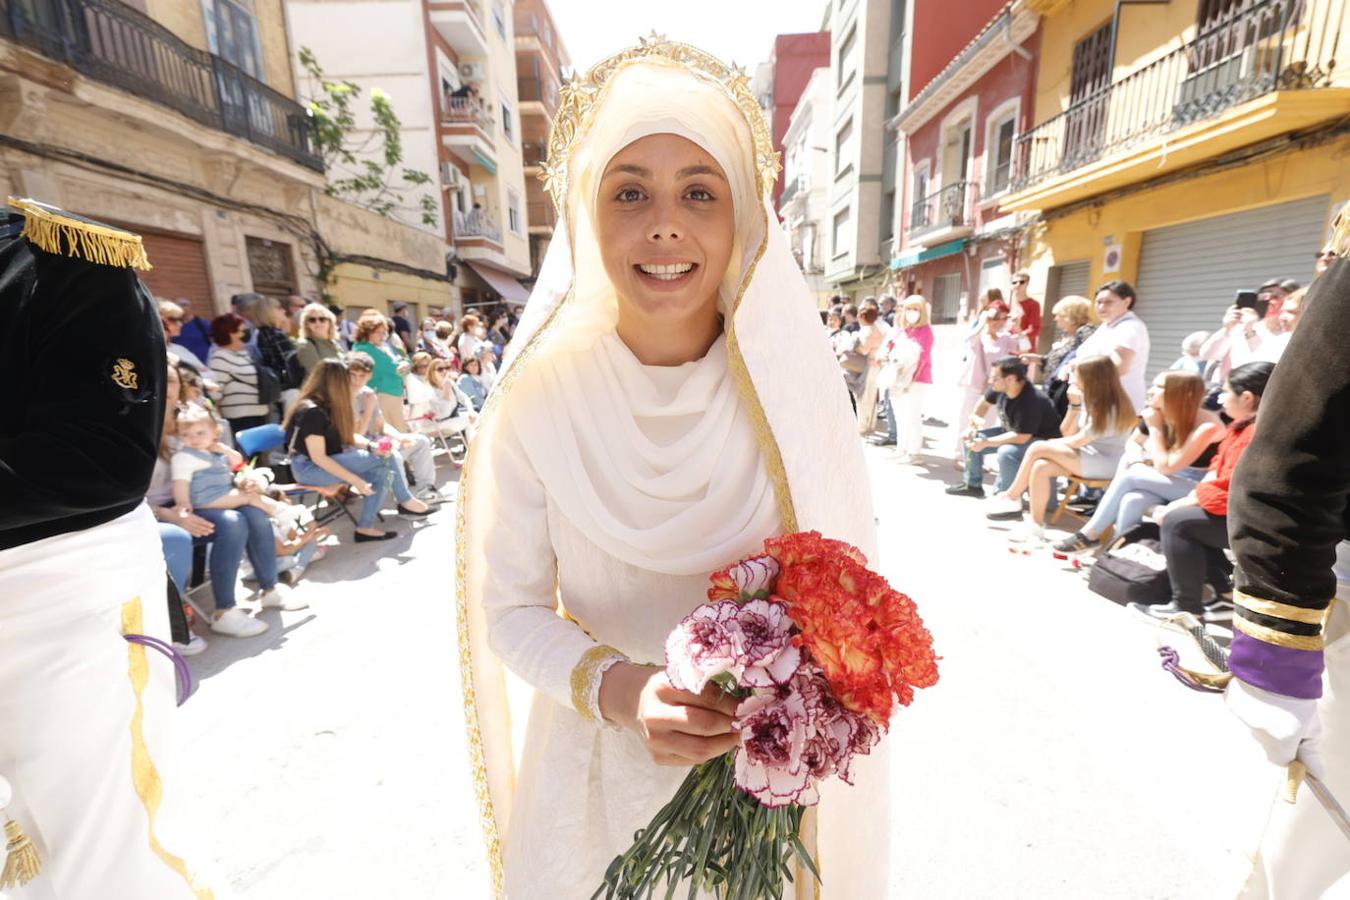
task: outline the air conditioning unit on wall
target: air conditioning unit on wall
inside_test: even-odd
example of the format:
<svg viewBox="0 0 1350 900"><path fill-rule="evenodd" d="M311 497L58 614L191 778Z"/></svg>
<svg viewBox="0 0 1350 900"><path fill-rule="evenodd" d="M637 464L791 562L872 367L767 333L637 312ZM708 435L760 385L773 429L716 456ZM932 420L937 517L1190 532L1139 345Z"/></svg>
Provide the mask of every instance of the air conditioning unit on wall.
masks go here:
<svg viewBox="0 0 1350 900"><path fill-rule="evenodd" d="M459 74L462 79L469 82L481 82L485 80L486 74L484 65L480 62L468 62L459 64Z"/></svg>
<svg viewBox="0 0 1350 900"><path fill-rule="evenodd" d="M458 189L461 183L462 178L462 174L458 167L451 162L447 161L441 161L441 182L443 187L453 190Z"/></svg>

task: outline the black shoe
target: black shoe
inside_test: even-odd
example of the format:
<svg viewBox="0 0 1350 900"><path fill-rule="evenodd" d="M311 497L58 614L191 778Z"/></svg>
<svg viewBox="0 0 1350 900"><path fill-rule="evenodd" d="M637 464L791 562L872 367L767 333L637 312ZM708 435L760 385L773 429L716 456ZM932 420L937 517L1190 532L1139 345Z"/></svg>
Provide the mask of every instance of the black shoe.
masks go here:
<svg viewBox="0 0 1350 900"><path fill-rule="evenodd" d="M400 515L408 517L418 518L427 516L434 512L434 508L430 507L427 510L418 512L408 509L400 503L397 508Z"/></svg>
<svg viewBox="0 0 1350 900"><path fill-rule="evenodd" d="M963 482L957 484L951 485L945 488L945 494L955 496L964 496L984 499L986 495L982 486L970 485Z"/></svg>
<svg viewBox="0 0 1350 900"><path fill-rule="evenodd" d="M388 540L397 537L398 532L392 531L386 531L379 535L370 535L359 532L354 532L354 538L355 542L372 542Z"/></svg>
<svg viewBox="0 0 1350 900"><path fill-rule="evenodd" d="M1232 622L1235 614L1235 606L1231 601L1220 598L1204 605L1200 619L1206 623L1226 624Z"/></svg>
<svg viewBox="0 0 1350 900"><path fill-rule="evenodd" d="M1174 603L1170 601L1163 604L1149 605L1137 602L1128 603L1127 608L1137 616L1153 622L1163 622L1185 611Z"/></svg>
<svg viewBox="0 0 1350 900"><path fill-rule="evenodd" d="M1081 532L1077 532L1071 536L1052 545L1053 556L1059 559L1065 559L1072 555L1084 552L1098 546L1100 541L1096 539L1089 538Z"/></svg>

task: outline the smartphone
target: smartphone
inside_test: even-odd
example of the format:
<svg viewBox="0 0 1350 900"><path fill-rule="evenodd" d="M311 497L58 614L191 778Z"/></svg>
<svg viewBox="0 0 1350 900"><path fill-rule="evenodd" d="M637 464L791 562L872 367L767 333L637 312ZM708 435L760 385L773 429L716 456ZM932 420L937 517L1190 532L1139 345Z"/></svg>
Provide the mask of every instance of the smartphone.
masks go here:
<svg viewBox="0 0 1350 900"><path fill-rule="evenodd" d="M1234 305L1241 309L1251 309L1255 311L1258 318L1262 319L1265 317L1269 301L1259 298L1257 291L1243 290L1235 291Z"/></svg>

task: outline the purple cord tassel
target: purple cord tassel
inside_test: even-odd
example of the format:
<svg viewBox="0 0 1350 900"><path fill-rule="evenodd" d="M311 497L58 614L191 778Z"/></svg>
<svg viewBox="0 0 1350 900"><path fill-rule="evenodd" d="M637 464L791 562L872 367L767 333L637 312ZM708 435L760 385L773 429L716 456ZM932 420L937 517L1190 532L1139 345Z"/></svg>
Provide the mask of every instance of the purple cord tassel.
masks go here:
<svg viewBox="0 0 1350 900"><path fill-rule="evenodd" d="M1189 688L1198 692L1213 693L1223 693L1223 690L1199 684L1192 680L1179 669L1179 653L1170 646L1160 646L1157 651L1162 658L1162 668L1170 673L1181 683Z"/></svg>
<svg viewBox="0 0 1350 900"><path fill-rule="evenodd" d="M140 634L127 634L123 637L128 642L148 647L157 651L168 657L173 662L177 677L178 696L177 705L182 706L195 690L195 684L191 670L186 660L172 644L156 637Z"/></svg>

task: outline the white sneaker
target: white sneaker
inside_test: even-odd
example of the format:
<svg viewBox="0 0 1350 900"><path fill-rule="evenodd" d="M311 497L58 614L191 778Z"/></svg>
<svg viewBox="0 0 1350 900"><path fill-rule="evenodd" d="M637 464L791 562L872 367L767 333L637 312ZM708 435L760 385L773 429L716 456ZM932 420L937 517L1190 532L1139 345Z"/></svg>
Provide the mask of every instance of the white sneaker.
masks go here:
<svg viewBox="0 0 1350 900"><path fill-rule="evenodd" d="M261 594L260 603L262 609L276 609L288 611L305 609L309 606L308 602L295 596L290 588L281 584L277 584L271 589Z"/></svg>
<svg viewBox="0 0 1350 900"><path fill-rule="evenodd" d="M206 641L200 636L193 633L188 644L173 642L173 646L181 655L185 657L198 655L206 649L208 645Z"/></svg>
<svg viewBox="0 0 1350 900"><path fill-rule="evenodd" d="M995 518L1021 515L1022 507L1020 500L1013 500L1002 493L996 493L986 500L983 507L986 517Z"/></svg>
<svg viewBox="0 0 1350 900"><path fill-rule="evenodd" d="M268 624L261 620L253 618L238 607L232 607L214 619L210 626L212 631L229 636L242 638L256 636L268 630Z"/></svg>
<svg viewBox="0 0 1350 900"><path fill-rule="evenodd" d="M1008 540L1013 543L1023 544L1029 547L1048 543L1048 538L1043 527L1031 520L1027 520L1011 530L1008 535Z"/></svg>

